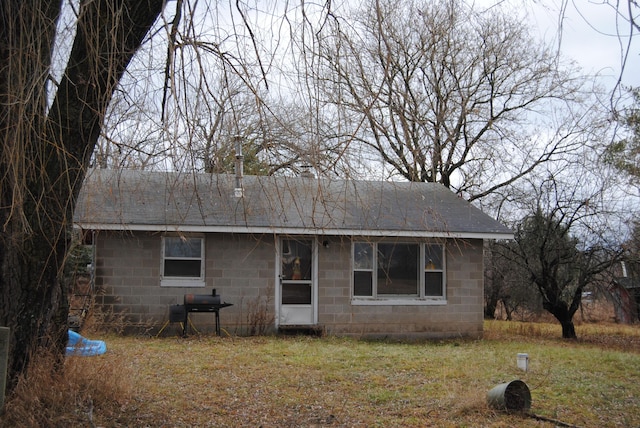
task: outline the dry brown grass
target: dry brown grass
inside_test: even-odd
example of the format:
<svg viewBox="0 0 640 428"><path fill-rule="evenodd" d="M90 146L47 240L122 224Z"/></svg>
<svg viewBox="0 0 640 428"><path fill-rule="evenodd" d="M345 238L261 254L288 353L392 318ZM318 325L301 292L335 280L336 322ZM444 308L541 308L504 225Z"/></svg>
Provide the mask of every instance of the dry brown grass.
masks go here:
<svg viewBox="0 0 640 428"><path fill-rule="evenodd" d="M640 326L619 324L609 322L589 323L579 322L576 326L576 331L578 338L574 343L579 344L592 344L608 350L615 349L632 352L640 352ZM489 340L508 340L515 337L531 341L535 339L540 339L544 342L568 343L561 336L561 326L556 323L533 323L521 322L489 321L485 324L485 332L484 339Z"/></svg>
<svg viewBox="0 0 640 428"><path fill-rule="evenodd" d="M25 427L94 426L94 413L97 409L100 414L97 419L105 420L117 413L118 409L132 394L134 390L133 376L128 372L119 368L117 362L107 358L66 357L62 371L55 367L55 358L46 351L35 358L27 373L21 378L11 396L7 398L3 416L0 420L2 426Z"/></svg>
<svg viewBox="0 0 640 428"><path fill-rule="evenodd" d="M282 337L221 338L209 336L151 338L103 336L108 345L108 354L98 357L67 359L64 377L52 377L44 364L10 400L3 422L8 426L62 426L237 427L388 427L460 426L525 427L554 426L548 422L517 414L510 415L489 408L486 403L486 392L497 384L519 378L527 383L533 396L532 413L582 427L621 426L640 426L640 348L633 346L609 350L609 343L636 343L640 328L603 325L580 325L577 334L601 339L597 343L591 340L565 341L559 339L559 328L553 325L499 322L486 323L486 339L478 341L447 340L422 343L393 343L334 338ZM528 352L531 360L529 372L523 372L515 367L517 352Z"/></svg>

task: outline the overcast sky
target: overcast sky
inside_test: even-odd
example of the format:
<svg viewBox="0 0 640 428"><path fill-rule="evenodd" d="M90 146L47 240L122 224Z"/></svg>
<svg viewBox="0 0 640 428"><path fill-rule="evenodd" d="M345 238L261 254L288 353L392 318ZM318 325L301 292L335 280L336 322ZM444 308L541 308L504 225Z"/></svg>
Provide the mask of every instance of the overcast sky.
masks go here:
<svg viewBox="0 0 640 428"><path fill-rule="evenodd" d="M560 11L562 5L566 6L562 26L561 46L564 54L576 60L586 72L601 74L603 83L612 88L620 77L622 57L627 48L629 29L629 23L622 18L616 15L616 10L604 0L539 0L534 2L529 0L477 0L478 5L489 5L499 3L532 17L532 25L539 30L541 35L548 40L557 40ZM632 43L622 79L623 85L640 86L640 36L636 35Z"/></svg>

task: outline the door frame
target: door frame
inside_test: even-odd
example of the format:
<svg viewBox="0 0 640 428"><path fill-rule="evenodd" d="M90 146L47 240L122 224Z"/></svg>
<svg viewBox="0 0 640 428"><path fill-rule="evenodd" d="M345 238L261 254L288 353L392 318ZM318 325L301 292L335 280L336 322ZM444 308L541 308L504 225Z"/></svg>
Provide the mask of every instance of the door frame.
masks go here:
<svg viewBox="0 0 640 428"><path fill-rule="evenodd" d="M275 327L277 328L281 325L316 325L318 322L318 239L316 236L294 235L276 235L275 273ZM282 323L282 312L281 294L282 262L283 240L291 240L310 241L311 245L312 258L311 263L311 303L309 321L305 323L298 323L292 324Z"/></svg>

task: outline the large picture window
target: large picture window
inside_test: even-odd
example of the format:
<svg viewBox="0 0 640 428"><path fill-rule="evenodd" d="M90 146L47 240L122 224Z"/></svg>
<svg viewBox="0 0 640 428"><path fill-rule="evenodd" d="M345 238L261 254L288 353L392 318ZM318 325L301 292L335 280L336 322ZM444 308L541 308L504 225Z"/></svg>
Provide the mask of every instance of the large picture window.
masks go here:
<svg viewBox="0 0 640 428"><path fill-rule="evenodd" d="M166 286L204 286L204 238L195 237L166 236L162 238L162 258L161 285Z"/></svg>
<svg viewBox="0 0 640 428"><path fill-rule="evenodd" d="M360 298L378 300L391 300L395 298L404 299L410 298L424 300L438 299L443 300L445 296L445 269L444 246L437 243L353 242L353 295L356 299Z"/></svg>
<svg viewBox="0 0 640 428"><path fill-rule="evenodd" d="M418 270L420 250L417 244L378 243L377 246L377 293L380 297L382 295L399 296L418 296Z"/></svg>

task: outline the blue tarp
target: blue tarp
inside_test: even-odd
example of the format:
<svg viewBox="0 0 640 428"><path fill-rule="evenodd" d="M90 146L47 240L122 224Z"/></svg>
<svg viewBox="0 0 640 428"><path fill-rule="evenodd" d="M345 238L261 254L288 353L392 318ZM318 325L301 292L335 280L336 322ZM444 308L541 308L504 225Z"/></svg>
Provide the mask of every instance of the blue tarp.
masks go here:
<svg viewBox="0 0 640 428"><path fill-rule="evenodd" d="M66 349L66 355L83 356L92 356L104 354L106 351L106 344L104 341L96 340L90 340L71 330L68 330L68 341Z"/></svg>

